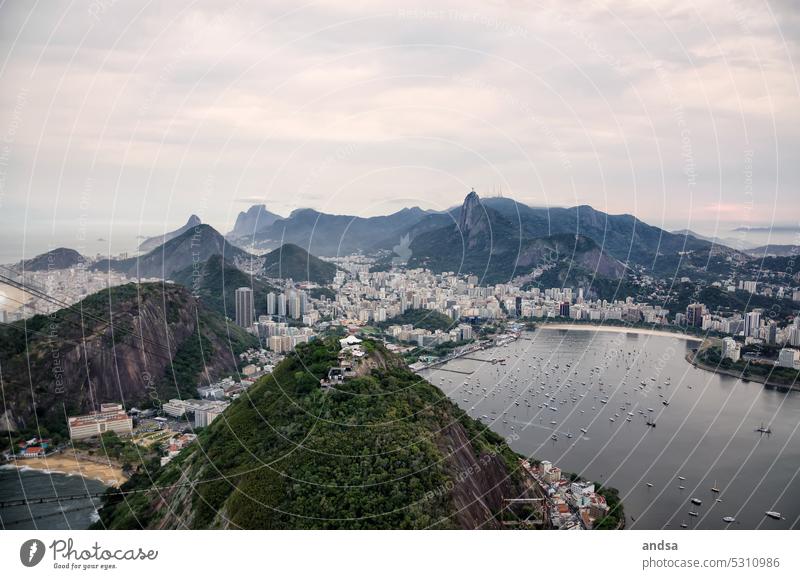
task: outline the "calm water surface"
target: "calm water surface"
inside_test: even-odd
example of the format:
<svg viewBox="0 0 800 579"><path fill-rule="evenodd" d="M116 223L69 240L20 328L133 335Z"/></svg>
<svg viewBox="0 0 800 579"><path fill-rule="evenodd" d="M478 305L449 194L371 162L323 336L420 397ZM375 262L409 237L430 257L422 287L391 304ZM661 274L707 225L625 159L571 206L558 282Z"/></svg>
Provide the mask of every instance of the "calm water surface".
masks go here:
<svg viewBox="0 0 800 579"><path fill-rule="evenodd" d="M681 523L701 529L746 528L784 529L800 527L800 392L783 392L694 368L683 358L694 343L678 338L642 334L541 329L510 345L475 353L470 357L483 359L504 358L506 364L460 359L424 374L473 417L482 420L502 435L516 437L511 446L520 453L551 461L563 469L620 489L630 529L680 528ZM785 520L765 518L764 511L779 511ZM754 432L762 424L771 426L771 436ZM737 522L727 525L721 518L733 516ZM691 497L702 500L700 507L690 503ZM648 415L657 426L648 427Z"/></svg>

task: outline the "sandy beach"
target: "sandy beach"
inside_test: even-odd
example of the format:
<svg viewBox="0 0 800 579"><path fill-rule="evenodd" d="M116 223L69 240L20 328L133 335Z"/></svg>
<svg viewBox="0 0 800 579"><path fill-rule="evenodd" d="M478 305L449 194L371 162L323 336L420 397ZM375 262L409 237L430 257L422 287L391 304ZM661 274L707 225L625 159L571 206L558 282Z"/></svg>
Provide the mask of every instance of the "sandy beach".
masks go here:
<svg viewBox="0 0 800 579"><path fill-rule="evenodd" d="M8 465L20 468L28 468L52 472L78 475L100 481L109 486L119 486L128 480L119 467L103 463L91 461L76 455L71 451L61 453L42 458L13 459Z"/></svg>
<svg viewBox="0 0 800 579"><path fill-rule="evenodd" d="M663 331L644 328L631 328L612 326L603 326L599 325L552 323L552 324L547 323L538 325L536 329L568 330L575 331L610 332L615 333L634 333L644 335L650 335L676 338L696 342L703 342L702 338L674 332Z"/></svg>

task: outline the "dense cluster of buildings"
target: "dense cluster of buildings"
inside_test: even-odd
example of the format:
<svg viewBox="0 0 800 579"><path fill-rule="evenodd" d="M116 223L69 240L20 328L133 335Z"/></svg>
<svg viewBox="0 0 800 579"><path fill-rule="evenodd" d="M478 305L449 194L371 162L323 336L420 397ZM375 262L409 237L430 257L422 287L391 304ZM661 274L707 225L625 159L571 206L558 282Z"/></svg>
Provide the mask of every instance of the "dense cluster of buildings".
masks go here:
<svg viewBox="0 0 800 579"><path fill-rule="evenodd" d="M764 313L760 308L743 314L736 314L726 317L710 314L703 303L694 303L689 305L685 316L678 314L677 323L683 323L705 331L711 331L729 335L722 339L721 357L738 363L742 356L742 347L757 344L764 344L775 347L781 347L775 364L781 367L800 369L800 329L800 316L796 316L791 324L780 328L776 320L764 320Z"/></svg>
<svg viewBox="0 0 800 579"><path fill-rule="evenodd" d="M21 442L17 445L16 456L19 458L40 458L45 456L51 445L51 440L47 438L32 437L32 438Z"/></svg>
<svg viewBox="0 0 800 579"><path fill-rule="evenodd" d="M179 454L182 450L196 439L196 435L192 433L180 433L169 438L163 445L164 453L160 460L161 466L163 466L168 463Z"/></svg>
<svg viewBox="0 0 800 579"><path fill-rule="evenodd" d="M402 325L392 325L387 328L385 334L396 341L411 343L426 348L449 342L453 342L468 341L473 339L473 329L471 325L467 324L460 324L456 327L446 331L442 330L436 330L432 331L422 328L416 328L411 324L404 324Z"/></svg>
<svg viewBox="0 0 800 579"><path fill-rule="evenodd" d="M230 402L225 400L203 399L171 399L170 401L163 404L162 409L166 415L176 418L192 417L195 428L205 427L210 424L229 406Z"/></svg>
<svg viewBox="0 0 800 579"><path fill-rule="evenodd" d="M113 286L122 285L136 280L128 278L124 275L109 271L94 272L82 266L65 269L47 269L39 271L25 271L23 276L5 268L2 273L17 282L23 283L28 287L48 295L56 300L39 298L35 293L19 290L9 285L0 283L0 323L9 323L28 318L37 314L50 314L68 305L74 304L95 293ZM140 281L156 281L144 279Z"/></svg>
<svg viewBox="0 0 800 579"><path fill-rule="evenodd" d="M596 492L595 484L587 481L573 480L565 478L560 468L545 460L536 465L532 465L527 461L522 461L522 466L534 479L546 496L543 510L548 527L563 530L571 530L592 529L598 520L609 515L609 507L604 497Z"/></svg>

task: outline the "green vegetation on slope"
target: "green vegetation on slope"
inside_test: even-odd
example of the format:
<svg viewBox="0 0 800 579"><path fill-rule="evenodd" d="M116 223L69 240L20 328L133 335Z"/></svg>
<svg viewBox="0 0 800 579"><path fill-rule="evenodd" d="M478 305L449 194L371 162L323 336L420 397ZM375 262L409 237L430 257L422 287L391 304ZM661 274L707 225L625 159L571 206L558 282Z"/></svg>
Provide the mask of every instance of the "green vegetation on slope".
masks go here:
<svg viewBox="0 0 800 579"><path fill-rule="evenodd" d="M260 381L199 436L198 442L161 470L131 479L124 491L159 487L170 508L158 504L159 492L146 493L147 500L138 497L135 503L108 501L97 527L123 528L160 525L174 527L185 524L192 528L225 527L284 529L289 528L437 528L458 526L453 500L453 470L448 465L448 453L461 452L484 467L481 477L495 469L499 484L516 485L517 457L501 438L461 412L443 393L406 369L378 344L369 343L373 370L347 382L338 389L323 391L318 381L337 360L335 339L301 346L269 375ZM168 487L188 481L196 483L190 493L183 487ZM164 519L169 511L180 512L181 519ZM465 446L454 432L472 442Z"/></svg>
<svg viewBox="0 0 800 579"><path fill-rule="evenodd" d="M734 363L728 358L722 360L721 355L721 347L717 345L710 345L707 341L699 350L695 359L699 364L703 364L711 368L717 368L723 371L732 372L745 378L759 381L768 380L770 384L789 387L796 387L800 376L800 371L790 368L780 367L769 364L753 363L745 359L741 359Z"/></svg>
<svg viewBox="0 0 800 579"><path fill-rule="evenodd" d="M409 309L404 313L378 324L378 326L384 328L393 325L400 325L411 324L416 328L426 329L430 331L441 330L445 331L451 329L455 323L453 319L435 310L417 309Z"/></svg>
<svg viewBox="0 0 800 579"><path fill-rule="evenodd" d="M683 283L678 288L678 295L665 304L671 313L685 313L688 305L696 301L705 304L709 311L726 315L736 313L743 314L756 308L761 308L772 313L777 317L785 316L798 311L798 304L789 299L781 299L754 294L741 290L730 292L718 287L708 286L699 286L689 283Z"/></svg>
<svg viewBox="0 0 800 579"><path fill-rule="evenodd" d="M309 281L322 284L332 282L336 271L336 266L312 255L297 245L287 243L266 255L264 259L264 273L267 277L274 278L291 279L295 281Z"/></svg>
<svg viewBox="0 0 800 579"><path fill-rule="evenodd" d="M280 292L275 287L255 277L248 275L224 260L221 255L214 255L203 263L185 268L174 275L174 281L188 288L208 308L232 319L235 314L235 290L240 287L247 287L253 289L253 299L256 316L266 314L266 295L270 292Z"/></svg>

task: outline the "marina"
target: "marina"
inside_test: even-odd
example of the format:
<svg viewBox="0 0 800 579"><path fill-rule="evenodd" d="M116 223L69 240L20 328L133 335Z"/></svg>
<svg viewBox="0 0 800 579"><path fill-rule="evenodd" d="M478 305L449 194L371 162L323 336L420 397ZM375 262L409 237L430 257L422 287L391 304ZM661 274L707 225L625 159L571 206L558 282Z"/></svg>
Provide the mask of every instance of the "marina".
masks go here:
<svg viewBox="0 0 800 579"><path fill-rule="evenodd" d="M544 327L504 346L487 349L479 355L486 360L453 359L441 366L419 371L469 414L508 438L516 451L533 458L552 461L568 471L619 489L628 519L627 529L689 528L720 529L731 526L723 517L734 518L738 528L793 528L798 526L800 479L791 465L800 462L800 435L797 431L800 402L799 393L774 390L696 368L685 360L685 353L695 344L681 337L635 333L571 331ZM456 379L449 369L469 374ZM505 359L507 364L491 363L490 359ZM764 513L784 513L777 518Z"/></svg>

